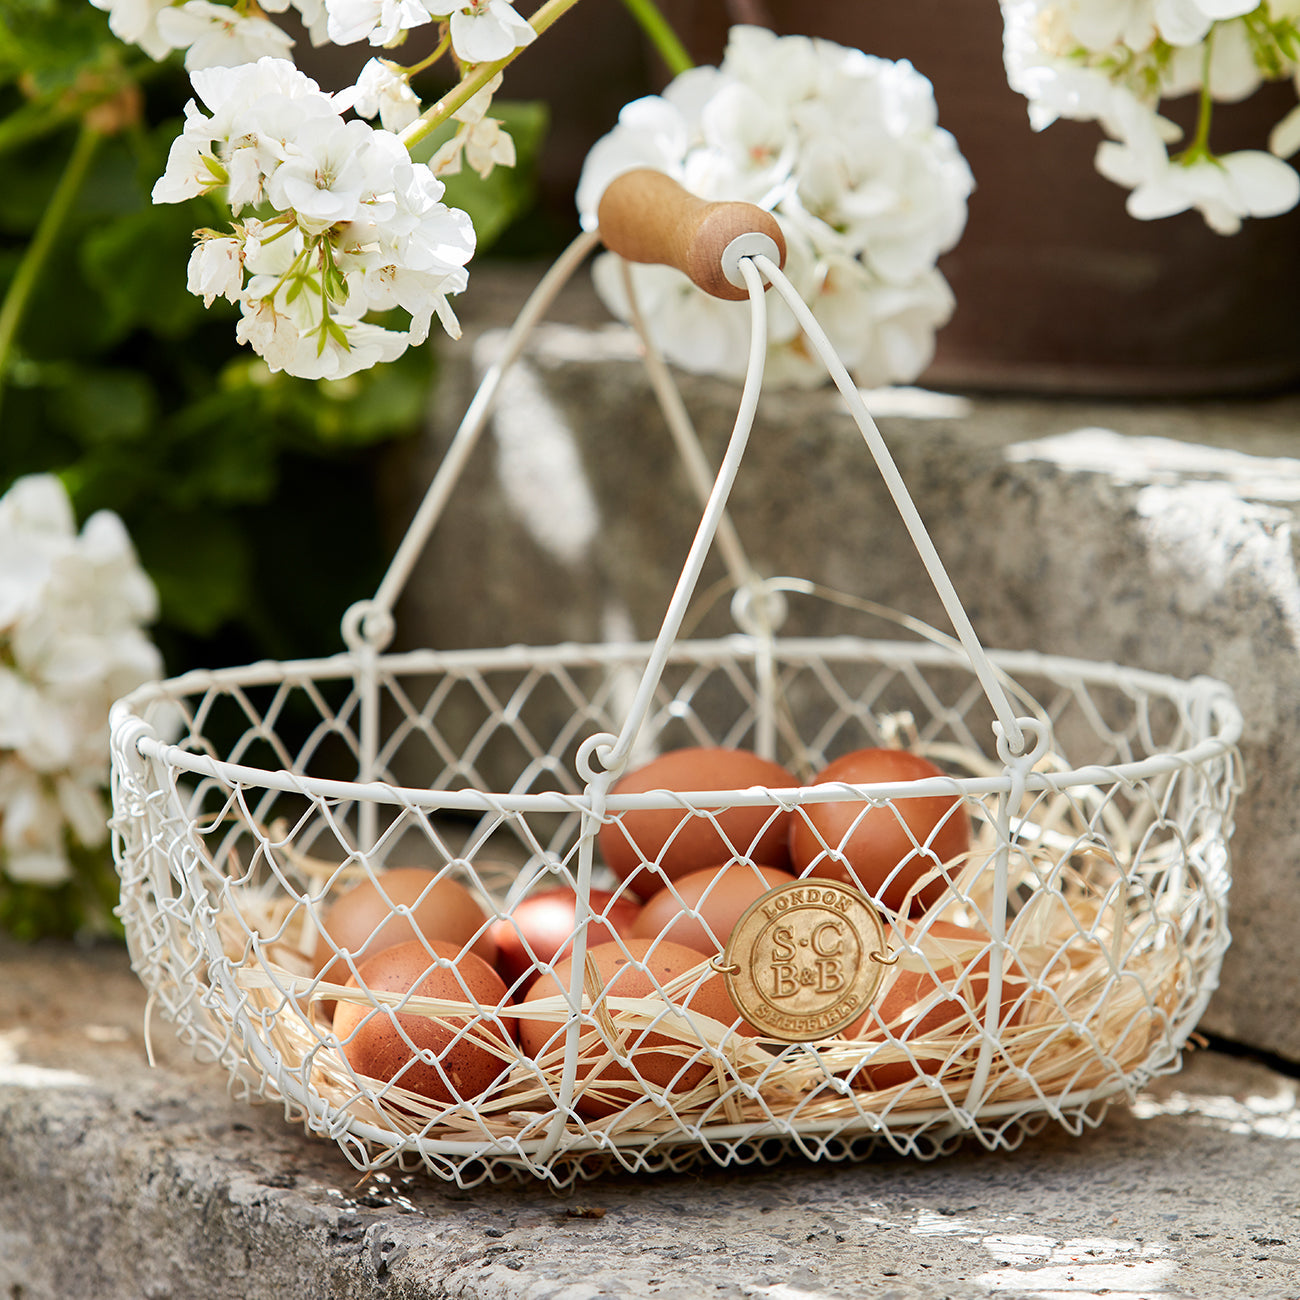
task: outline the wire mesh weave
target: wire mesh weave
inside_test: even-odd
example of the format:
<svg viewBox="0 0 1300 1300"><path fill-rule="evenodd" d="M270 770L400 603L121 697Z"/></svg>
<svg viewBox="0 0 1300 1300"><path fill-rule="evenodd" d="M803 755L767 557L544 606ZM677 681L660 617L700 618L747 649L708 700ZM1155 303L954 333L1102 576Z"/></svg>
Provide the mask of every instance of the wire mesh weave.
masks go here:
<svg viewBox="0 0 1300 1300"><path fill-rule="evenodd" d="M420 1165L461 1185L531 1174L561 1187L615 1165L633 1171L766 1162L795 1149L813 1159L858 1157L884 1144L905 1155L932 1156L967 1138L1009 1149L1049 1119L1077 1132L1177 1061L1215 986L1227 942L1228 843L1238 782L1239 713L1223 685L1033 654L984 655L984 673L956 643L782 637L767 628L709 641L681 640L669 626L656 643L383 654L362 634L335 658L191 674L143 688L114 707L113 836L132 962L158 1007L198 1055L224 1065L242 1096L281 1101L289 1118L336 1142L359 1169ZM972 827L969 850L945 863L911 830L911 856L947 888L926 911L878 901L893 953L871 1016L848 1030L806 1044L774 1041L703 995L719 980L719 952L667 974L632 953L642 984L605 987L583 953L627 886L600 862L598 835L639 809L667 810L684 829L708 822L738 869L759 875L758 833L737 838L723 814L735 806L757 807L763 830L780 818L814 827L816 809L836 801L889 812L906 828L909 801L943 793ZM413 863L469 890L484 919L460 951L511 928L528 896L561 883L574 891L573 970L549 995L523 1003L524 977L490 998L465 975L468 966L425 943L428 966L447 975L439 992L387 991L356 976L364 956L330 935L329 906L352 885ZM631 699L637 754L696 745L748 749L776 756L799 780L787 787L619 794L599 761L628 722ZM902 743L941 764L948 775L928 781L833 789L807 781L838 753ZM385 1078L362 1072L348 1050L368 1022L394 1028L408 1063ZM1007 744L989 674L1026 709L1023 747ZM519 1027L529 1019L554 1029L544 1050L525 1050ZM357 1007L362 1025L342 1036L327 1014L330 1003ZM533 974L557 968L560 954L525 949ZM660 854L643 854L641 867L675 892ZM315 956L323 941L337 961L323 974ZM495 793L485 772L513 774ZM417 1066L435 1082L415 1088Z"/></svg>

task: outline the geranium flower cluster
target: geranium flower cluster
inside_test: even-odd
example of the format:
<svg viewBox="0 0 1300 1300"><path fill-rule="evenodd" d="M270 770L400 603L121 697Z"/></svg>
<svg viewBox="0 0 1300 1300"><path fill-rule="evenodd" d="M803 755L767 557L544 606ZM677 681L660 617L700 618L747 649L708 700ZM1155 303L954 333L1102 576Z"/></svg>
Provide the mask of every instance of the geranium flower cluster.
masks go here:
<svg viewBox="0 0 1300 1300"><path fill-rule="evenodd" d="M683 72L660 94L625 106L614 129L594 146L585 162L577 195L583 225L594 229L600 196L618 174L639 167L657 168L706 200L748 200L772 212L786 237L788 274L859 383L869 386L914 380L933 354L934 331L949 318L954 304L950 288L935 264L963 232L972 175L952 135L938 126L932 87L910 64L878 58L821 39L776 35L764 28L733 27L721 65ZM711 298L676 270L627 264L607 253L593 265L596 288L614 314L627 320L632 312L623 275L629 277L651 338L669 359L689 370L739 378L745 369L748 341L748 306ZM791 313L775 300L770 307L767 379L774 384L812 384L826 377Z"/></svg>
<svg viewBox="0 0 1300 1300"><path fill-rule="evenodd" d="M91 0L109 13L112 31L159 59L180 48L197 95L153 193L155 202L179 202L200 194L223 192L235 219L229 230L201 230L189 267L189 288L210 304L219 296L238 304L243 316L236 333L275 369L308 379L339 379L393 358L426 339L434 314L453 337L460 332L447 298L464 290L476 238L468 215L445 206L440 175L453 175L466 163L484 178L498 165L515 165L514 142L488 110L502 78L491 76L450 115L456 129L427 165L414 163L399 133L411 128L423 111L410 77L449 50L463 74L510 57L537 35L507 0L264 0L259 8L200 0ZM409 68L379 56L368 61L354 85L330 95L292 65L290 38L265 15L286 10L293 3L315 43L398 45L412 29L436 23L444 39ZM385 328L369 318L400 307L410 318L407 328Z"/></svg>
<svg viewBox="0 0 1300 1300"><path fill-rule="evenodd" d="M106 811L101 794L109 774L108 714L111 701L161 672L160 655L142 628L156 615L155 589L140 567L120 517L105 510L90 517L78 533L68 495L57 476L35 475L17 480L0 499L0 866L11 879L49 885L70 878L69 840L92 847L106 840Z"/></svg>
<svg viewBox="0 0 1300 1300"><path fill-rule="evenodd" d="M202 231L189 265L189 288L210 303L218 295L238 304L243 314L236 333L275 369L308 378L340 378L394 357L427 337L434 313L454 336L459 330L446 296L463 291L476 240L469 216L440 202L444 187L426 166L416 165L397 135L341 115L343 105L285 60L263 58L252 64L194 72L191 82L210 115L190 101L182 134L173 142L166 169L152 192L155 202L175 202L220 189L238 219L230 232ZM402 308L411 316L406 330L387 329L366 321L367 313Z"/></svg>
<svg viewBox="0 0 1300 1300"><path fill-rule="evenodd" d="M332 43L344 45L366 40L373 46L393 47L410 30L438 21L448 22L450 42L458 60L467 65L500 60L535 38L534 28L515 11L509 0L262 0L261 5L225 4L204 0L90 0L93 5L109 14L110 29L125 43L136 45L158 61L174 50L184 50L187 70L236 65L266 57L288 57L294 41L265 15L296 9L314 44Z"/></svg>
<svg viewBox="0 0 1300 1300"><path fill-rule="evenodd" d="M1110 138L1099 146L1095 162L1099 173L1130 190L1126 209L1137 219L1154 219L1196 209L1218 233L1235 234L1244 218L1279 215L1300 202L1300 175L1284 161L1300 149L1300 110L1293 110L1275 126L1264 148L1216 154L1211 147L1212 105L1244 99L1266 81L1300 79L1300 0L1039 0L1002 0L1005 63L1010 85L1028 98L1030 123L1038 131L1060 118L1098 121ZM1162 100L1188 94L1201 97L1197 128L1191 140L1159 110Z"/></svg>

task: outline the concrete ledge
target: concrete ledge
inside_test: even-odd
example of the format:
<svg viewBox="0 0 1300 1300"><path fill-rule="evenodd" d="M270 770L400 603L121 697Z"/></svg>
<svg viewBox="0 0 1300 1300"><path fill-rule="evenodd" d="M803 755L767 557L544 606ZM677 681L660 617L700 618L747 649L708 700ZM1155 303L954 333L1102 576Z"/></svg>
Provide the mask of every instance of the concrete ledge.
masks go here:
<svg viewBox="0 0 1300 1300"><path fill-rule="evenodd" d="M1300 801L1300 395L1238 402L1132 403L891 392L874 397L880 429L984 645L1122 664L1182 678L1205 673L1229 682L1244 712L1245 793L1238 807L1229 918L1234 938L1204 1025L1223 1037L1300 1062ZM700 507L668 435L628 331L611 325L579 276L506 384L493 423L469 463L398 614L402 646L466 647L655 636L699 519ZM807 578L948 628L948 622L884 485L836 392L766 391L728 509L756 570ZM426 438L405 448L394 468L391 516L399 527L428 483L482 373L500 352L501 331L534 281L528 272L506 271L483 281L462 343L446 351L438 408ZM738 388L700 376L681 376L682 393L710 460L719 463L736 414ZM804 604L785 628L818 635L841 631L897 637L895 627ZM701 634L734 630L721 598L702 615ZM698 590L716 593L727 574L714 556ZM491 775L508 789L515 770Z"/></svg>
<svg viewBox="0 0 1300 1300"><path fill-rule="evenodd" d="M165 1023L152 1026L159 1068L149 1069L144 1050L145 997L121 949L0 946L0 1294L8 1300L227 1300L390 1297L394 1300L589 1300L629 1296L787 1300L871 1296L879 1300L979 1300L1088 1295L1169 1300L1296 1300L1300 1295L1300 1111L1295 1080L1256 1064L1207 1051L1081 1138L1047 1130L1012 1154L967 1150L930 1164L886 1159L843 1167L791 1161L768 1171L597 1181L562 1199L534 1185L461 1191L422 1174L361 1179L336 1148L287 1125L277 1110L231 1101L219 1070L187 1062Z"/></svg>

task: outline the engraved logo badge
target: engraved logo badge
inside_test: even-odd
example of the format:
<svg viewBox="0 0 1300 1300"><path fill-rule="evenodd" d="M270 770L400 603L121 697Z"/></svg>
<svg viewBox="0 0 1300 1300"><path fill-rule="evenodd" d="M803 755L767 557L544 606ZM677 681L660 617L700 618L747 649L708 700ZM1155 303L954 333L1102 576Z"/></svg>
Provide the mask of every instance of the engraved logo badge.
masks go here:
<svg viewBox="0 0 1300 1300"><path fill-rule="evenodd" d="M835 1034L866 1012L879 985L887 961L884 926L874 906L861 892L833 880L798 881L774 888L752 904L737 923L728 942L721 965L732 1000L748 1021L768 1037L790 1042L808 1042Z"/></svg>

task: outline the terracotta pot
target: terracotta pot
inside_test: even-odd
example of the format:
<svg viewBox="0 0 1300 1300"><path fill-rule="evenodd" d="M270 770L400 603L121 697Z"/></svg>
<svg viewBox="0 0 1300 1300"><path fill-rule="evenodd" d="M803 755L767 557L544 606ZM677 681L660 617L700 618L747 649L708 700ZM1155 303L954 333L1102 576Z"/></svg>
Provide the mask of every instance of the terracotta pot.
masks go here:
<svg viewBox="0 0 1300 1300"><path fill-rule="evenodd" d="M1300 380L1300 211L1245 223L1237 236L1218 236L1194 213L1143 223L1125 213L1126 191L1096 174L1092 159L1103 132L1093 123L1059 122L1040 134L1029 129L1025 99L1008 87L1002 61L1002 19L995 0L955 4L950 0L910 0L905 4L866 4L858 0L771 0L748 8L763 14L775 31L821 36L889 58L906 58L934 84L940 122L954 133L977 179L964 238L939 264L956 294L957 312L938 336L936 357L923 382L943 387L1147 396L1251 392L1288 387ZM1213 140L1216 149L1263 147L1269 128L1296 99L1291 87L1275 84L1241 104L1216 107ZM730 5L668 0L664 8L698 62L717 63L724 50ZM1169 115L1188 128L1196 109L1191 100L1166 106Z"/></svg>

